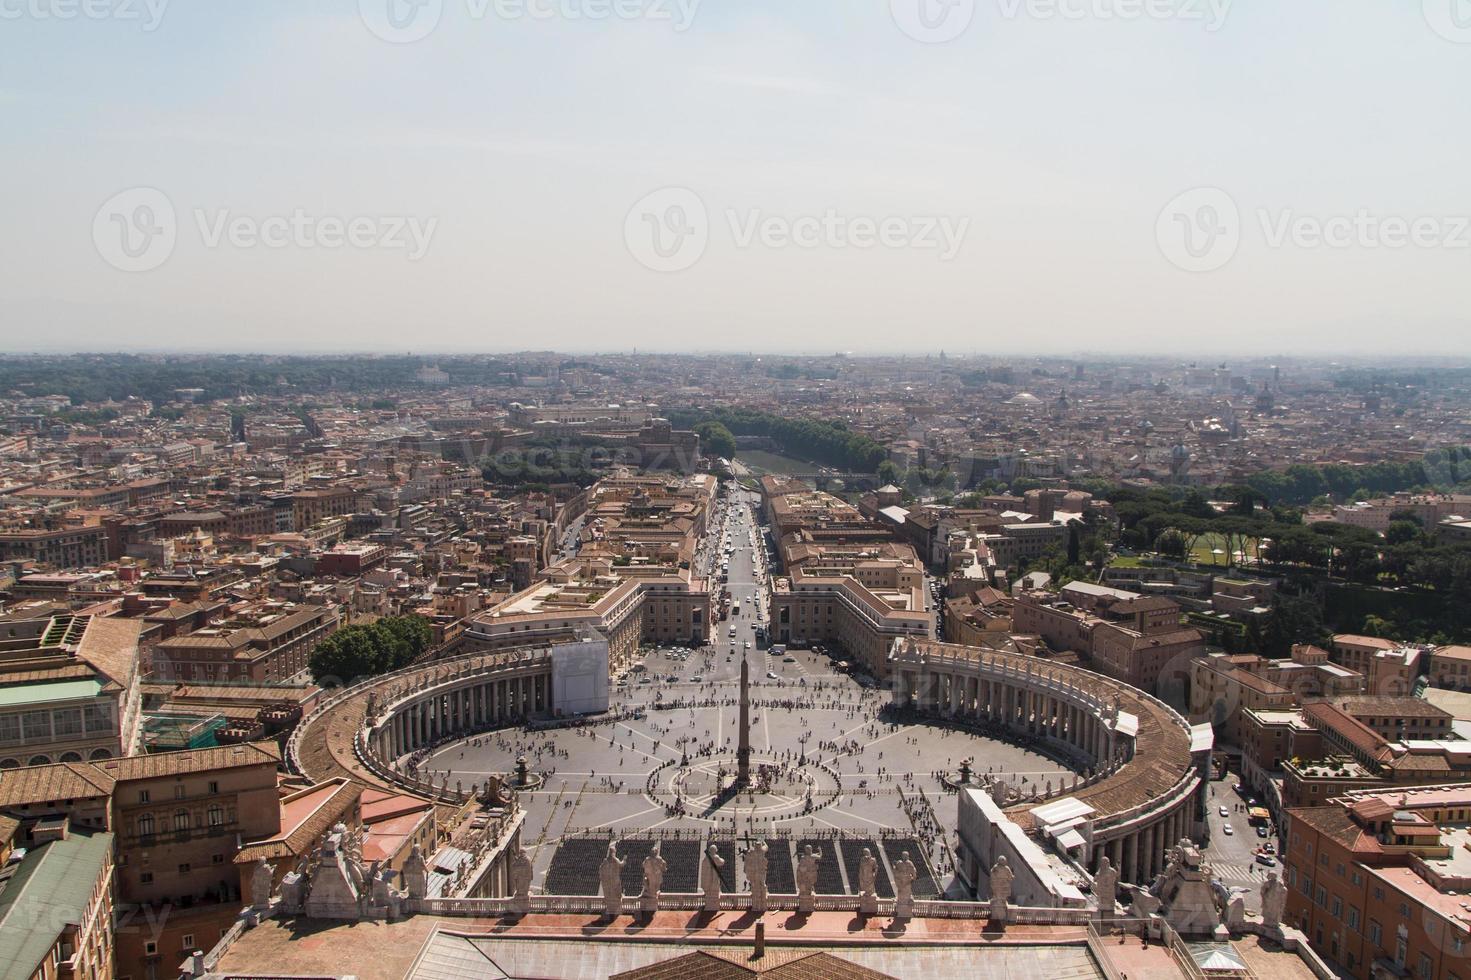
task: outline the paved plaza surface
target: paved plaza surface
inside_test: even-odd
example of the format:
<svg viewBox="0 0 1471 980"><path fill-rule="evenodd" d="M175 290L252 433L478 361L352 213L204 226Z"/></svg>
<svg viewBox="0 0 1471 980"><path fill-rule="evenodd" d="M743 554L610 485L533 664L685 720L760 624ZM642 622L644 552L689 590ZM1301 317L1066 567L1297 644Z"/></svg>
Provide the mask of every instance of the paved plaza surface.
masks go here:
<svg viewBox="0 0 1471 980"><path fill-rule="evenodd" d="M615 681L611 699L617 719L592 719L582 726L542 731L504 730L445 745L416 760L418 771L467 785L514 772L522 755L543 783L519 795L528 815L521 839L533 851L534 888L543 891L557 846L572 838L651 832L693 840L715 831L745 837L802 840L839 831L871 841L896 836L922 841L940 893L956 896L951 852L958 805L956 795L944 791L940 779L969 759L976 774L999 773L1022 792L1070 777L1066 767L1032 750L940 724L901 724L887 709L890 693L860 680L838 651L772 650L756 635L769 604L757 495L738 492L721 512L696 561L716 571L718 585L727 588L741 611L713 625L711 643L700 649L660 648L645 650L641 662ZM735 791L741 661L749 664L751 775L749 784ZM842 865L856 864L856 855L844 855ZM728 557L729 569L721 579L719 566Z"/></svg>
<svg viewBox="0 0 1471 980"><path fill-rule="evenodd" d="M646 830L704 834L715 828L746 834L779 836L842 830L871 838L893 830L939 844L928 856L944 890L951 883L949 853L943 849L955 827L957 800L943 790L936 771L954 772L969 758L978 773L999 772L1021 790L1064 778L1065 768L1037 752L967 732L931 724L900 725L879 718L889 693L861 685L809 651L792 651L793 664L761 652L751 653L751 740L753 773L765 766L774 778L722 801L718 787L733 780L738 733L738 666L743 653L660 650L647 655L647 673L660 681L628 684L616 691L615 702L627 710L643 709L643 715L544 732L507 730L440 747L420 767L468 783L513 772L521 755L546 783L520 796L528 814L522 841L532 849L540 888L557 843L584 832L625 833Z"/></svg>

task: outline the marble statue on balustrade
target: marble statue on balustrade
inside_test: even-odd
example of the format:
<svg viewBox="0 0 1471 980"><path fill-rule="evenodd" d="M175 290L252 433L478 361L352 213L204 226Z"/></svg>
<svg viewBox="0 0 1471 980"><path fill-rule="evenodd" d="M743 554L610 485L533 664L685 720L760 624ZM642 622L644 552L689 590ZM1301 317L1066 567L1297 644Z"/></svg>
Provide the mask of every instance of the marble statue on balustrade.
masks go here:
<svg viewBox="0 0 1471 980"><path fill-rule="evenodd" d="M389 884L393 871L387 867L379 867L379 862L374 863L375 872L370 878L371 904L374 908L382 910L390 920L398 918L401 906L401 897Z"/></svg>
<svg viewBox="0 0 1471 980"><path fill-rule="evenodd" d="M406 891L406 897L412 901L423 901L427 896L427 866L419 843L414 843L409 856L405 861L401 873Z"/></svg>
<svg viewBox="0 0 1471 980"><path fill-rule="evenodd" d="M251 880L251 904L254 909L264 910L270 906L272 894L274 868L262 858L256 862L253 868Z"/></svg>
<svg viewBox="0 0 1471 980"><path fill-rule="evenodd" d="M913 913L913 885L918 876L918 870L910 858L908 851L903 851L898 862L893 863L892 870L896 898L895 905L895 918L902 919L911 918Z"/></svg>
<svg viewBox="0 0 1471 980"><path fill-rule="evenodd" d="M768 863L768 844L762 840L744 852L744 870L751 896L751 913L761 915L767 911L768 891L767 885Z"/></svg>
<svg viewBox="0 0 1471 980"><path fill-rule="evenodd" d="M860 905L859 910L861 915L875 915L877 911L876 881L877 877L878 863L868 848L864 848L858 863L858 873Z"/></svg>
<svg viewBox="0 0 1471 980"><path fill-rule="evenodd" d="M1102 917L1109 918L1114 915L1120 874L1113 867L1109 857L1105 854L1100 860L1098 869L1094 877L1093 889L1097 904L1098 911Z"/></svg>
<svg viewBox="0 0 1471 980"><path fill-rule="evenodd" d="M1008 908L1012 894L1015 875L1009 867L1006 856L998 856L990 872L989 878L990 888L991 918L996 921L1004 922L1007 918Z"/></svg>
<svg viewBox="0 0 1471 980"><path fill-rule="evenodd" d="M345 826L338 824L330 831L322 848L321 858L311 876L304 902L305 913L309 918L330 919L357 919L363 911L360 899L361 870L352 859L347 847Z"/></svg>
<svg viewBox="0 0 1471 980"><path fill-rule="evenodd" d="M796 882L798 890L798 913L812 913L815 908L815 890L818 879L818 868L821 854L809 843L804 847L803 852L799 857L796 873Z"/></svg>
<svg viewBox="0 0 1471 980"><path fill-rule="evenodd" d="M700 869L699 882L704 898L704 911L715 912L719 910L723 884L720 873L725 865L725 860L721 857L715 844L711 843L704 854Z"/></svg>
<svg viewBox="0 0 1471 980"><path fill-rule="evenodd" d="M658 911L664 876L668 867L667 861L662 857L661 842L656 841L652 851L643 861L644 883L641 898L641 910L645 912L653 912Z"/></svg>
<svg viewBox="0 0 1471 980"><path fill-rule="evenodd" d="M1221 910L1217 904L1209 869L1204 864L1202 854L1193 842L1185 837L1170 852L1170 861L1155 893L1163 904L1165 918L1176 931L1185 936L1212 935L1223 929Z"/></svg>
<svg viewBox="0 0 1471 980"><path fill-rule="evenodd" d="M530 913L530 892L533 875L533 865L524 848L517 847L511 854L509 866L510 887L512 898L512 913L519 915L524 915Z"/></svg>
<svg viewBox="0 0 1471 980"><path fill-rule="evenodd" d="M622 872L625 860L619 858L616 851L616 841L610 841L607 853L599 868L599 875L605 915L610 918L616 917L621 914L623 893Z"/></svg>
<svg viewBox="0 0 1471 980"><path fill-rule="evenodd" d="M1268 930L1276 930L1280 929L1288 891L1274 870L1267 875L1260 889L1262 922Z"/></svg>

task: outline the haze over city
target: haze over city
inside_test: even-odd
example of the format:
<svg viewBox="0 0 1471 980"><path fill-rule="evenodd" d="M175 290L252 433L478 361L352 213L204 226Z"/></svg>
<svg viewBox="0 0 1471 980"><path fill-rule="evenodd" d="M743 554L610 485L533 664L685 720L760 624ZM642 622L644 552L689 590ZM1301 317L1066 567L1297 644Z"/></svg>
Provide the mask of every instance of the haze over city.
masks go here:
<svg viewBox="0 0 1471 980"><path fill-rule="evenodd" d="M1234 351L1396 353L1409 335L1423 352L1464 347L1471 253L1463 98L1471 44L1452 16L1456 1L1171 2L810 2L467 3L383 4L94 4L96 14L16 0L6 7L0 74L6 235L0 340L13 349L522 349L531 335L564 349L832 351L1089 349L1214 354ZM656 271L639 236L672 235L670 190L694 195L700 253L675 256L676 271ZM143 207L173 210L166 259L138 264L113 253ZM320 224L370 221L358 245Z"/></svg>

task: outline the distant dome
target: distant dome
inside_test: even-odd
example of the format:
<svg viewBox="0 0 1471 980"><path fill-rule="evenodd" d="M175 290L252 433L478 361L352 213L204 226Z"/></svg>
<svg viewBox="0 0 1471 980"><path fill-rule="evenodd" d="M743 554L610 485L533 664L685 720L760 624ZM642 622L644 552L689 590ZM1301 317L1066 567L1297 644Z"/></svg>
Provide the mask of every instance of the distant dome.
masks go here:
<svg viewBox="0 0 1471 980"><path fill-rule="evenodd" d="M1041 399L1029 392L1024 392L1016 395L1007 401L1007 404L1020 405L1032 405L1041 404Z"/></svg>

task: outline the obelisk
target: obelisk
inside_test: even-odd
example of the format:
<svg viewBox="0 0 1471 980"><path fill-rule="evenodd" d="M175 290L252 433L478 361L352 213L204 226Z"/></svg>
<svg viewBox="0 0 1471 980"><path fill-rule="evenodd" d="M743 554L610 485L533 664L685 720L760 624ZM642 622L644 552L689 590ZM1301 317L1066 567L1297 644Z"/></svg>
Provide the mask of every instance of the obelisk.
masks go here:
<svg viewBox="0 0 1471 980"><path fill-rule="evenodd" d="M749 668L749 661L743 655L740 678L739 721L739 739L737 756L738 768L736 782L737 787L746 787L749 783L750 743L749 734L750 727Z"/></svg>

